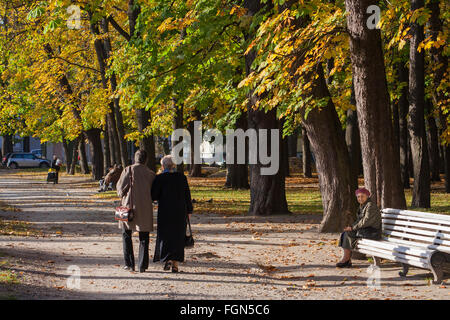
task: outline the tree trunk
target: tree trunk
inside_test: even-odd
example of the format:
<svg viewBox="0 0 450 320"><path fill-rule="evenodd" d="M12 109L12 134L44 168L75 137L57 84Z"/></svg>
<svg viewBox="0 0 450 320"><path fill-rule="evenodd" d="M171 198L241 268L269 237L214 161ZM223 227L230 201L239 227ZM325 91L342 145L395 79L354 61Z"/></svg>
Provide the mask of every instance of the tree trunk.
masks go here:
<svg viewBox="0 0 450 320"><path fill-rule="evenodd" d="M371 30L366 27L367 17L366 9L371 5L375 5L379 2L372 0L346 0L347 20L348 31L350 36L350 49L359 127L360 133L365 184L372 194L374 200L380 208L390 207L404 209L406 205L400 174L399 154L392 142L394 139L386 77L385 73L380 30L376 29Z"/></svg>
<svg viewBox="0 0 450 320"><path fill-rule="evenodd" d="M424 40L424 31L423 27L417 23L412 23L411 28L412 36L410 40L410 51L409 90L409 117L408 124L413 162L414 176L414 182L411 207L415 207L430 208L430 172L427 141L426 136L424 115L425 105L425 87L424 50L418 51L419 44ZM411 9L416 10L424 7L424 0L411 0Z"/></svg>
<svg viewBox="0 0 450 320"><path fill-rule="evenodd" d="M282 138L281 149L281 157L280 162L284 164L282 166L284 169L284 173L285 177L289 177L290 175L289 157L288 152L288 137L284 137ZM282 131L283 126L282 124L280 134L282 134L283 130Z"/></svg>
<svg viewBox="0 0 450 320"><path fill-rule="evenodd" d="M196 163L195 162L195 152L196 152L200 155L200 159L201 159L200 150L200 145L196 146L194 142L195 131L194 121L197 120L197 121L201 120L201 115L199 111L198 110L194 110L194 119L196 119L188 123L188 132L189 130L191 136L190 147L190 162L191 162L189 170L189 176L192 177L201 177L201 168L202 164ZM197 151L195 149L198 147ZM200 134L201 136L201 131Z"/></svg>
<svg viewBox="0 0 450 320"><path fill-rule="evenodd" d="M360 135L357 116L357 111L352 109L348 109L347 114L345 136L347 148L349 155L352 180L354 182L353 189L357 190L358 184L358 177L362 170L361 146L360 141Z"/></svg>
<svg viewBox="0 0 450 320"><path fill-rule="evenodd" d="M183 120L183 105L177 103L176 99L173 99L173 106L175 109L175 115L173 129L179 129L183 128L184 121ZM177 172L184 173L184 164L182 161L181 163L177 165ZM173 148L180 143L184 143L181 141L172 141L172 148Z"/></svg>
<svg viewBox="0 0 450 320"><path fill-rule="evenodd" d="M30 138L31 137L27 136L23 138L22 142L23 152L30 152Z"/></svg>
<svg viewBox="0 0 450 320"><path fill-rule="evenodd" d="M283 162L280 161L280 167L277 173L273 175L261 175L261 171L262 166L258 156L258 164L250 164L250 205L248 215L263 216L290 213L288 209L285 192L285 179L284 175ZM258 145L260 137L258 129L269 129L268 139L269 151L271 146L274 142L281 146L281 134L278 141L271 141L270 134L270 129L280 129L280 125L276 115L276 109L271 110L266 113L264 110L258 110L252 109L259 97L252 92L249 93L248 116L248 128L257 130ZM247 14L253 16L265 7L271 5L271 3L263 3L259 0L244 0L244 7L248 10ZM251 67L256 55L254 48L245 57L246 74L249 75L252 71ZM247 41L255 35L249 33L245 35ZM281 160L281 147L278 151Z"/></svg>
<svg viewBox="0 0 450 320"><path fill-rule="evenodd" d="M111 159L110 142L109 129L107 117L105 117L105 125L103 133L104 135L103 143L104 157L104 175L108 174L108 170L111 166Z"/></svg>
<svg viewBox="0 0 450 320"><path fill-rule="evenodd" d="M115 118L114 114L112 110L113 109L112 104L109 104L111 112L107 114L108 126L109 146L110 152L110 157L111 165L117 164L121 164L120 155L119 139L118 137L117 130L114 129L116 125L115 122Z"/></svg>
<svg viewBox="0 0 450 320"><path fill-rule="evenodd" d="M6 154L14 152L13 151L13 136L11 135L4 135L2 141L2 156L6 156Z"/></svg>
<svg viewBox="0 0 450 320"><path fill-rule="evenodd" d="M124 137L123 123L117 97L109 104L110 108L110 112L108 116L109 121L108 126L110 130L110 137L113 136L114 146L114 160L113 164L121 163L125 167L128 163L128 158L126 144ZM111 45L108 38L104 39L99 37L101 34L97 23L94 23L92 16L92 12L88 12L91 23L90 25L91 33L97 38L93 41L100 73L102 86L105 90L109 89L108 80L106 76L107 60L110 56ZM110 78L111 90L115 92L116 88L115 75L113 74ZM108 24L105 19L101 19L101 23L104 32L103 37L108 31ZM117 152L121 156L117 157Z"/></svg>
<svg viewBox="0 0 450 320"><path fill-rule="evenodd" d="M156 160L155 152L155 148L154 135L149 135L151 136L146 136L142 137L139 141L139 146L141 150L145 150L148 155L148 160L147 165L152 171L156 172L156 165L155 158ZM138 108L140 109L136 109L137 122L139 131L142 135L147 126L149 125L149 121L151 117L150 111L144 109Z"/></svg>
<svg viewBox="0 0 450 320"><path fill-rule="evenodd" d="M258 164L250 164L250 205L248 214L255 216L265 216L279 214L286 214L291 212L288 209L285 192L284 162L280 161L279 171L273 175L261 175L261 169L263 166L259 161L258 156ZM280 129L280 125L276 115L276 108L268 112L256 110L249 106L248 111L248 118L249 128L255 129L257 133L258 145L260 137L259 129L269 129L268 136L268 146L267 150L271 150L271 146L274 142L278 144L279 159L282 159L281 149L282 140L280 135L277 141L272 141L270 134L270 129ZM257 97L252 94L251 101L256 102ZM251 64L247 64L249 67Z"/></svg>
<svg viewBox="0 0 450 320"><path fill-rule="evenodd" d="M308 178L312 178L311 159L312 157L310 147L310 142L305 128L302 128L302 158L303 176Z"/></svg>
<svg viewBox="0 0 450 320"><path fill-rule="evenodd" d="M407 84L402 88L401 94L398 101L399 125L399 144L400 166L402 183L404 188L410 188L409 177L410 179L409 168L409 143L408 136L407 117L409 105L408 100L408 70L403 62L399 62L396 67L397 79L400 84L405 83Z"/></svg>
<svg viewBox="0 0 450 320"><path fill-rule="evenodd" d="M318 71L318 77L315 81L314 74L309 77L313 83L313 94L314 98L318 99L330 97L326 106L320 110L316 108L309 112L308 116L304 118L304 110L302 110L302 118L303 126L306 130L314 153L316 166L319 177L319 183L324 211L323 218L319 230L321 232L338 232L353 222L356 210L356 203L354 195L355 187L356 183L351 173L350 160L345 141L344 133L337 113L326 84L322 68L319 64Z"/></svg>
<svg viewBox="0 0 450 320"><path fill-rule="evenodd" d="M288 156L291 157L297 157L297 149L298 133L297 128L293 133L293 134L287 137L288 139Z"/></svg>
<svg viewBox="0 0 450 320"><path fill-rule="evenodd" d="M91 154L92 170L92 176L94 180L100 180L102 177L104 172L103 163L103 153L101 141L101 135L100 137L101 130L95 128L86 131L86 135L90 143Z"/></svg>
<svg viewBox="0 0 450 320"><path fill-rule="evenodd" d="M71 149L69 144L65 138L63 138L63 146L66 162L66 173L68 173L70 172L71 156Z"/></svg>
<svg viewBox="0 0 450 320"><path fill-rule="evenodd" d="M227 173L225 186L234 189L249 189L250 187L248 180L248 168L247 164L237 164L237 148L234 148L234 153L233 155L234 159L233 164L227 164ZM241 129L246 132L248 126L247 121L247 113L242 112L236 122L236 129ZM246 139L245 144L246 160L248 157L248 143ZM232 141L227 141L227 143L235 143ZM227 163L230 161L227 159Z"/></svg>
<svg viewBox="0 0 450 320"><path fill-rule="evenodd" d="M431 181L440 181L440 166L439 161L440 163L439 144L439 136L435 118L431 112L430 113L427 118L428 127L427 138L427 142L429 149L428 148L431 173ZM432 103L428 99L429 110L432 111Z"/></svg>
<svg viewBox="0 0 450 320"><path fill-rule="evenodd" d="M78 150L79 142L80 138L78 137L73 141L72 152L72 158L71 162L70 171L68 172L70 175L74 175L75 173L76 165L78 161Z"/></svg>
<svg viewBox="0 0 450 320"><path fill-rule="evenodd" d="M432 96L434 105L438 108L439 112L440 126L440 132L441 136L447 129L448 119L448 113L444 114L444 110L447 106L445 102L447 98L445 89L439 89L442 81L446 80L444 77L448 67L448 57L444 55L445 44L437 48L433 46L430 50L431 54L431 62L433 66L435 66L433 78L433 92ZM431 16L429 20L429 27L432 39L432 41L436 41L439 32L443 32L443 22L440 17L440 1L428 1L428 7L431 12ZM447 193L450 193L450 145L446 144L443 148L443 162L445 177L445 189Z"/></svg>
<svg viewBox="0 0 450 320"><path fill-rule="evenodd" d="M122 114L120 110L120 98L116 96L113 100L113 107L116 123L116 128L118 137L120 156L121 162L123 167L129 166L129 160L127 147L127 143L125 140L125 132ZM103 55L104 61L103 65L106 71L106 63L111 57L112 48L109 36L109 24L104 17L101 22L102 30L104 36L102 50L103 48ZM117 86L117 82L115 73L113 72L109 78L110 83L112 92L116 95Z"/></svg>
<svg viewBox="0 0 450 320"><path fill-rule="evenodd" d="M90 172L90 170L88 164L86 153L85 143L85 139L83 134L81 134L78 145L78 151L80 158L80 165L81 173L84 174L89 174Z"/></svg>

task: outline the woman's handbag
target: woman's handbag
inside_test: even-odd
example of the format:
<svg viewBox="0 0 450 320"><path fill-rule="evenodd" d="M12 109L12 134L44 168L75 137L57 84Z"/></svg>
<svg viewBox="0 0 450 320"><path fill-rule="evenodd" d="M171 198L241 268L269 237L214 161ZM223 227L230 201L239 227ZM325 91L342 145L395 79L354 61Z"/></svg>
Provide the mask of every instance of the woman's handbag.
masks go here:
<svg viewBox="0 0 450 320"><path fill-rule="evenodd" d="M132 192L133 186L133 179L132 170L130 167L130 207L126 207L122 206L116 207L115 212L115 220L127 222L131 222L132 221L134 217L133 206L133 196Z"/></svg>
<svg viewBox="0 0 450 320"><path fill-rule="evenodd" d="M189 217L187 214L187 220L189 228L189 235L185 235L185 248L190 248L194 247L194 240L192 234L191 226Z"/></svg>

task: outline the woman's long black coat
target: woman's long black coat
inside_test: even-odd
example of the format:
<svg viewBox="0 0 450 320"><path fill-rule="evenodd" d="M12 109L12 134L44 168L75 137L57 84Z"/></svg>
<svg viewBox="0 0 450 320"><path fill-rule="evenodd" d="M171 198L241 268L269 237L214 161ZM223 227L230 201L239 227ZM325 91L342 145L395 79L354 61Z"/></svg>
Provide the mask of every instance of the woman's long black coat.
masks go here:
<svg viewBox="0 0 450 320"><path fill-rule="evenodd" d="M183 262L184 258L185 237L186 233L187 215L193 211L190 192L187 180L183 173L173 172L166 172L156 176L152 186L152 199L158 201L157 234L154 262L172 260Z"/></svg>

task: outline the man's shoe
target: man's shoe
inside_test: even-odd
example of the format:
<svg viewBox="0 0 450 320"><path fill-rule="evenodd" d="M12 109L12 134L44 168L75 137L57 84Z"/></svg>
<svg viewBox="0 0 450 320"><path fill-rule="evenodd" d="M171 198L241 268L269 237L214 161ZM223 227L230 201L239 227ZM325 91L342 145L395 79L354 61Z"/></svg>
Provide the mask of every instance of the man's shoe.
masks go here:
<svg viewBox="0 0 450 320"><path fill-rule="evenodd" d="M352 265L351 260L347 260L346 262L340 262L336 264L336 267L339 268L348 268L352 267Z"/></svg>
<svg viewBox="0 0 450 320"><path fill-rule="evenodd" d="M123 269L125 270L132 271L134 272L135 271L135 267L126 266L125 265Z"/></svg>
<svg viewBox="0 0 450 320"><path fill-rule="evenodd" d="M147 269L140 268L139 271L140 273L144 273L146 270Z"/></svg>
<svg viewBox="0 0 450 320"><path fill-rule="evenodd" d="M166 271L170 270L171 264L171 262L170 261L166 261L164 266L164 270Z"/></svg>

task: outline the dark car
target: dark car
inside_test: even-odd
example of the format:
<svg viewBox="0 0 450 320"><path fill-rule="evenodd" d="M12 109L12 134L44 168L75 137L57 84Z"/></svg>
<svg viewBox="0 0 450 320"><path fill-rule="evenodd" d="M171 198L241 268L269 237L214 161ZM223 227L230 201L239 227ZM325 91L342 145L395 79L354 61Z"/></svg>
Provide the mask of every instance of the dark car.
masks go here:
<svg viewBox="0 0 450 320"><path fill-rule="evenodd" d="M7 161L7 167L12 169L23 168L49 168L50 166L50 161L48 160L39 158L35 155L31 153L12 153L9 157Z"/></svg>

